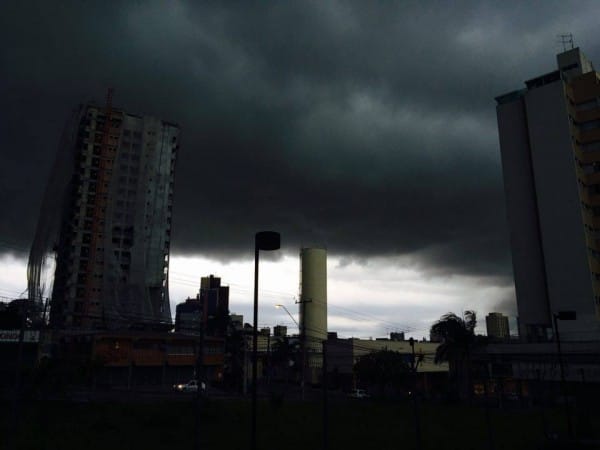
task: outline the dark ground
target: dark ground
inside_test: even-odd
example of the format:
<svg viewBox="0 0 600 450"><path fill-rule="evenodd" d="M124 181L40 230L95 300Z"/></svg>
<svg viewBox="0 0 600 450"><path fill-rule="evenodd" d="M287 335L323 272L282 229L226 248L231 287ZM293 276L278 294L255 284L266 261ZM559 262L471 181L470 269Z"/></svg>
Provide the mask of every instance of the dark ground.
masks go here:
<svg viewBox="0 0 600 450"><path fill-rule="evenodd" d="M67 401L32 401L23 404L18 449L92 450L143 449L193 449L195 414L192 394L170 399L166 398L149 401L88 401L84 398ZM413 407L407 400L392 402L336 398L331 400L329 407L329 449L416 449ZM322 405L319 401L302 402L295 400L272 401L265 399L260 401L258 424L259 449L323 449L322 424ZM485 409L481 406L420 404L422 449L444 449L451 450L490 449ZM564 435L566 431L564 412L561 408L545 409L543 415L540 409L509 408L500 410L495 408L491 410L494 449L528 449L577 448L574 444L554 445L545 435ZM201 417L202 449L249 449L250 425L250 402L242 399L213 398L205 400ZM3 427L3 443L7 445L13 419L11 402L3 402L0 415ZM600 433L600 414L590 418L597 437ZM583 448L600 448L594 445Z"/></svg>

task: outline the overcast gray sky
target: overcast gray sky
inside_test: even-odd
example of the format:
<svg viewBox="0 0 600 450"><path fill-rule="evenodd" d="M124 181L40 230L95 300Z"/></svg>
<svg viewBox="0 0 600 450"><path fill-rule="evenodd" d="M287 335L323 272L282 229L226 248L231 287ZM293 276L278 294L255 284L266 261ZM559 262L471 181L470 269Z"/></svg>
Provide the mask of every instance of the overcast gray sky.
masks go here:
<svg viewBox="0 0 600 450"><path fill-rule="evenodd" d="M285 254L296 255L300 245L326 245L340 272L345 266L366 274L382 274L388 265L418 274L422 287L441 283L460 284L467 299L450 305L423 292L422 311L428 318L451 308L499 309L514 314L514 298L496 124L494 96L521 87L524 80L554 69L558 33L573 32L575 42L592 60L600 58L597 27L600 2L426 2L303 1L299 2L46 2L7 2L0 5L0 92L3 108L0 124L0 252L25 253L32 240L43 194L60 135L73 106L89 100L103 101L108 85L115 89L114 104L131 112L154 115L181 124L182 138L176 175L172 253L177 257L205 258L217 269L251 258L254 231L273 228L282 232ZM404 290L398 271L379 279L395 292ZM492 299L473 304L473 294L483 287L498 290ZM377 314L393 314L394 303L373 301L371 308L383 305Z"/></svg>

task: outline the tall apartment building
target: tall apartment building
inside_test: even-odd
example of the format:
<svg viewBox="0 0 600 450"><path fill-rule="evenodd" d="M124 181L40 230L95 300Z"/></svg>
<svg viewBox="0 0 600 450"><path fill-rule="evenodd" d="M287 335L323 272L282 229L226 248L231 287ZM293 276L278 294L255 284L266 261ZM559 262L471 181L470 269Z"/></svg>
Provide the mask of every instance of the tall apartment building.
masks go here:
<svg viewBox="0 0 600 450"><path fill-rule="evenodd" d="M220 277L211 276L201 278L200 291L198 297L204 306L204 315L206 322L208 335L213 336L225 336L227 331L227 325L229 314L229 286L222 286Z"/></svg>
<svg viewBox="0 0 600 450"><path fill-rule="evenodd" d="M600 76L578 47L557 55L557 70L526 81L525 88L497 97L497 114L518 310L520 337L527 341L542 341L552 338L552 318L558 311L576 311L577 320L559 322L561 339L575 341L600 338L599 306L600 301Z"/></svg>
<svg viewBox="0 0 600 450"><path fill-rule="evenodd" d="M220 337L224 337L227 333L227 329L229 318L229 286L221 286L221 278L211 275L208 277L201 277L201 283L200 290L195 299L188 298L185 302L177 305L176 310L175 331L190 334L200 334L201 323L204 328L205 336ZM241 315L239 318L239 325L240 329L243 327ZM234 315L232 315L232 322L235 321Z"/></svg>
<svg viewBox="0 0 600 450"><path fill-rule="evenodd" d="M50 322L53 327L63 329L124 328L139 324L158 324L171 322L168 288L168 275L175 160L179 143L179 126L153 117L135 115L112 107L109 98L106 108L90 104L81 106L60 146L56 164L44 203L30 257L28 272L30 297L38 297L43 290L40 285L48 259L45 255L51 245L56 257L55 273L50 302ZM57 233L53 236L43 230L52 227L52 223L57 223Z"/></svg>
<svg viewBox="0 0 600 450"><path fill-rule="evenodd" d="M501 340L510 338L508 317L501 313L495 312L490 312L486 317L486 324L487 336L491 338Z"/></svg>

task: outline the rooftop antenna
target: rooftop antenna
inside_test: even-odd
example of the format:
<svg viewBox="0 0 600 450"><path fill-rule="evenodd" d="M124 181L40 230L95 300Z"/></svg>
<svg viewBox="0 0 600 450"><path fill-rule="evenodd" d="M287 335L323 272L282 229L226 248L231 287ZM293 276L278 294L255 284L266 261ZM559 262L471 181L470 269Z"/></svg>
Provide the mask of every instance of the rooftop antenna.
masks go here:
<svg viewBox="0 0 600 450"><path fill-rule="evenodd" d="M558 37L563 48L563 52L567 52L566 51L574 48L573 36L572 33L568 33L564 34L559 34Z"/></svg>

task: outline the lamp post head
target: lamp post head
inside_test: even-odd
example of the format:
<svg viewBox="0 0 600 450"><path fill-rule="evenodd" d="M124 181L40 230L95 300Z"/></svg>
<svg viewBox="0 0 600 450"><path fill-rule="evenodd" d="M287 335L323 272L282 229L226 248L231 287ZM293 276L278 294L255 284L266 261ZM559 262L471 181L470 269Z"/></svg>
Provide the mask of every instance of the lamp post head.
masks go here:
<svg viewBox="0 0 600 450"><path fill-rule="evenodd" d="M276 250L280 248L281 244L281 240L279 232L269 231L264 231L256 233L255 238L255 248L258 250L263 250L267 251Z"/></svg>
<svg viewBox="0 0 600 450"><path fill-rule="evenodd" d="M284 310L296 325L296 326L300 327L298 323L294 317L292 315L285 305L281 304L276 304L275 307L279 309L280 308L284 309Z"/></svg>

